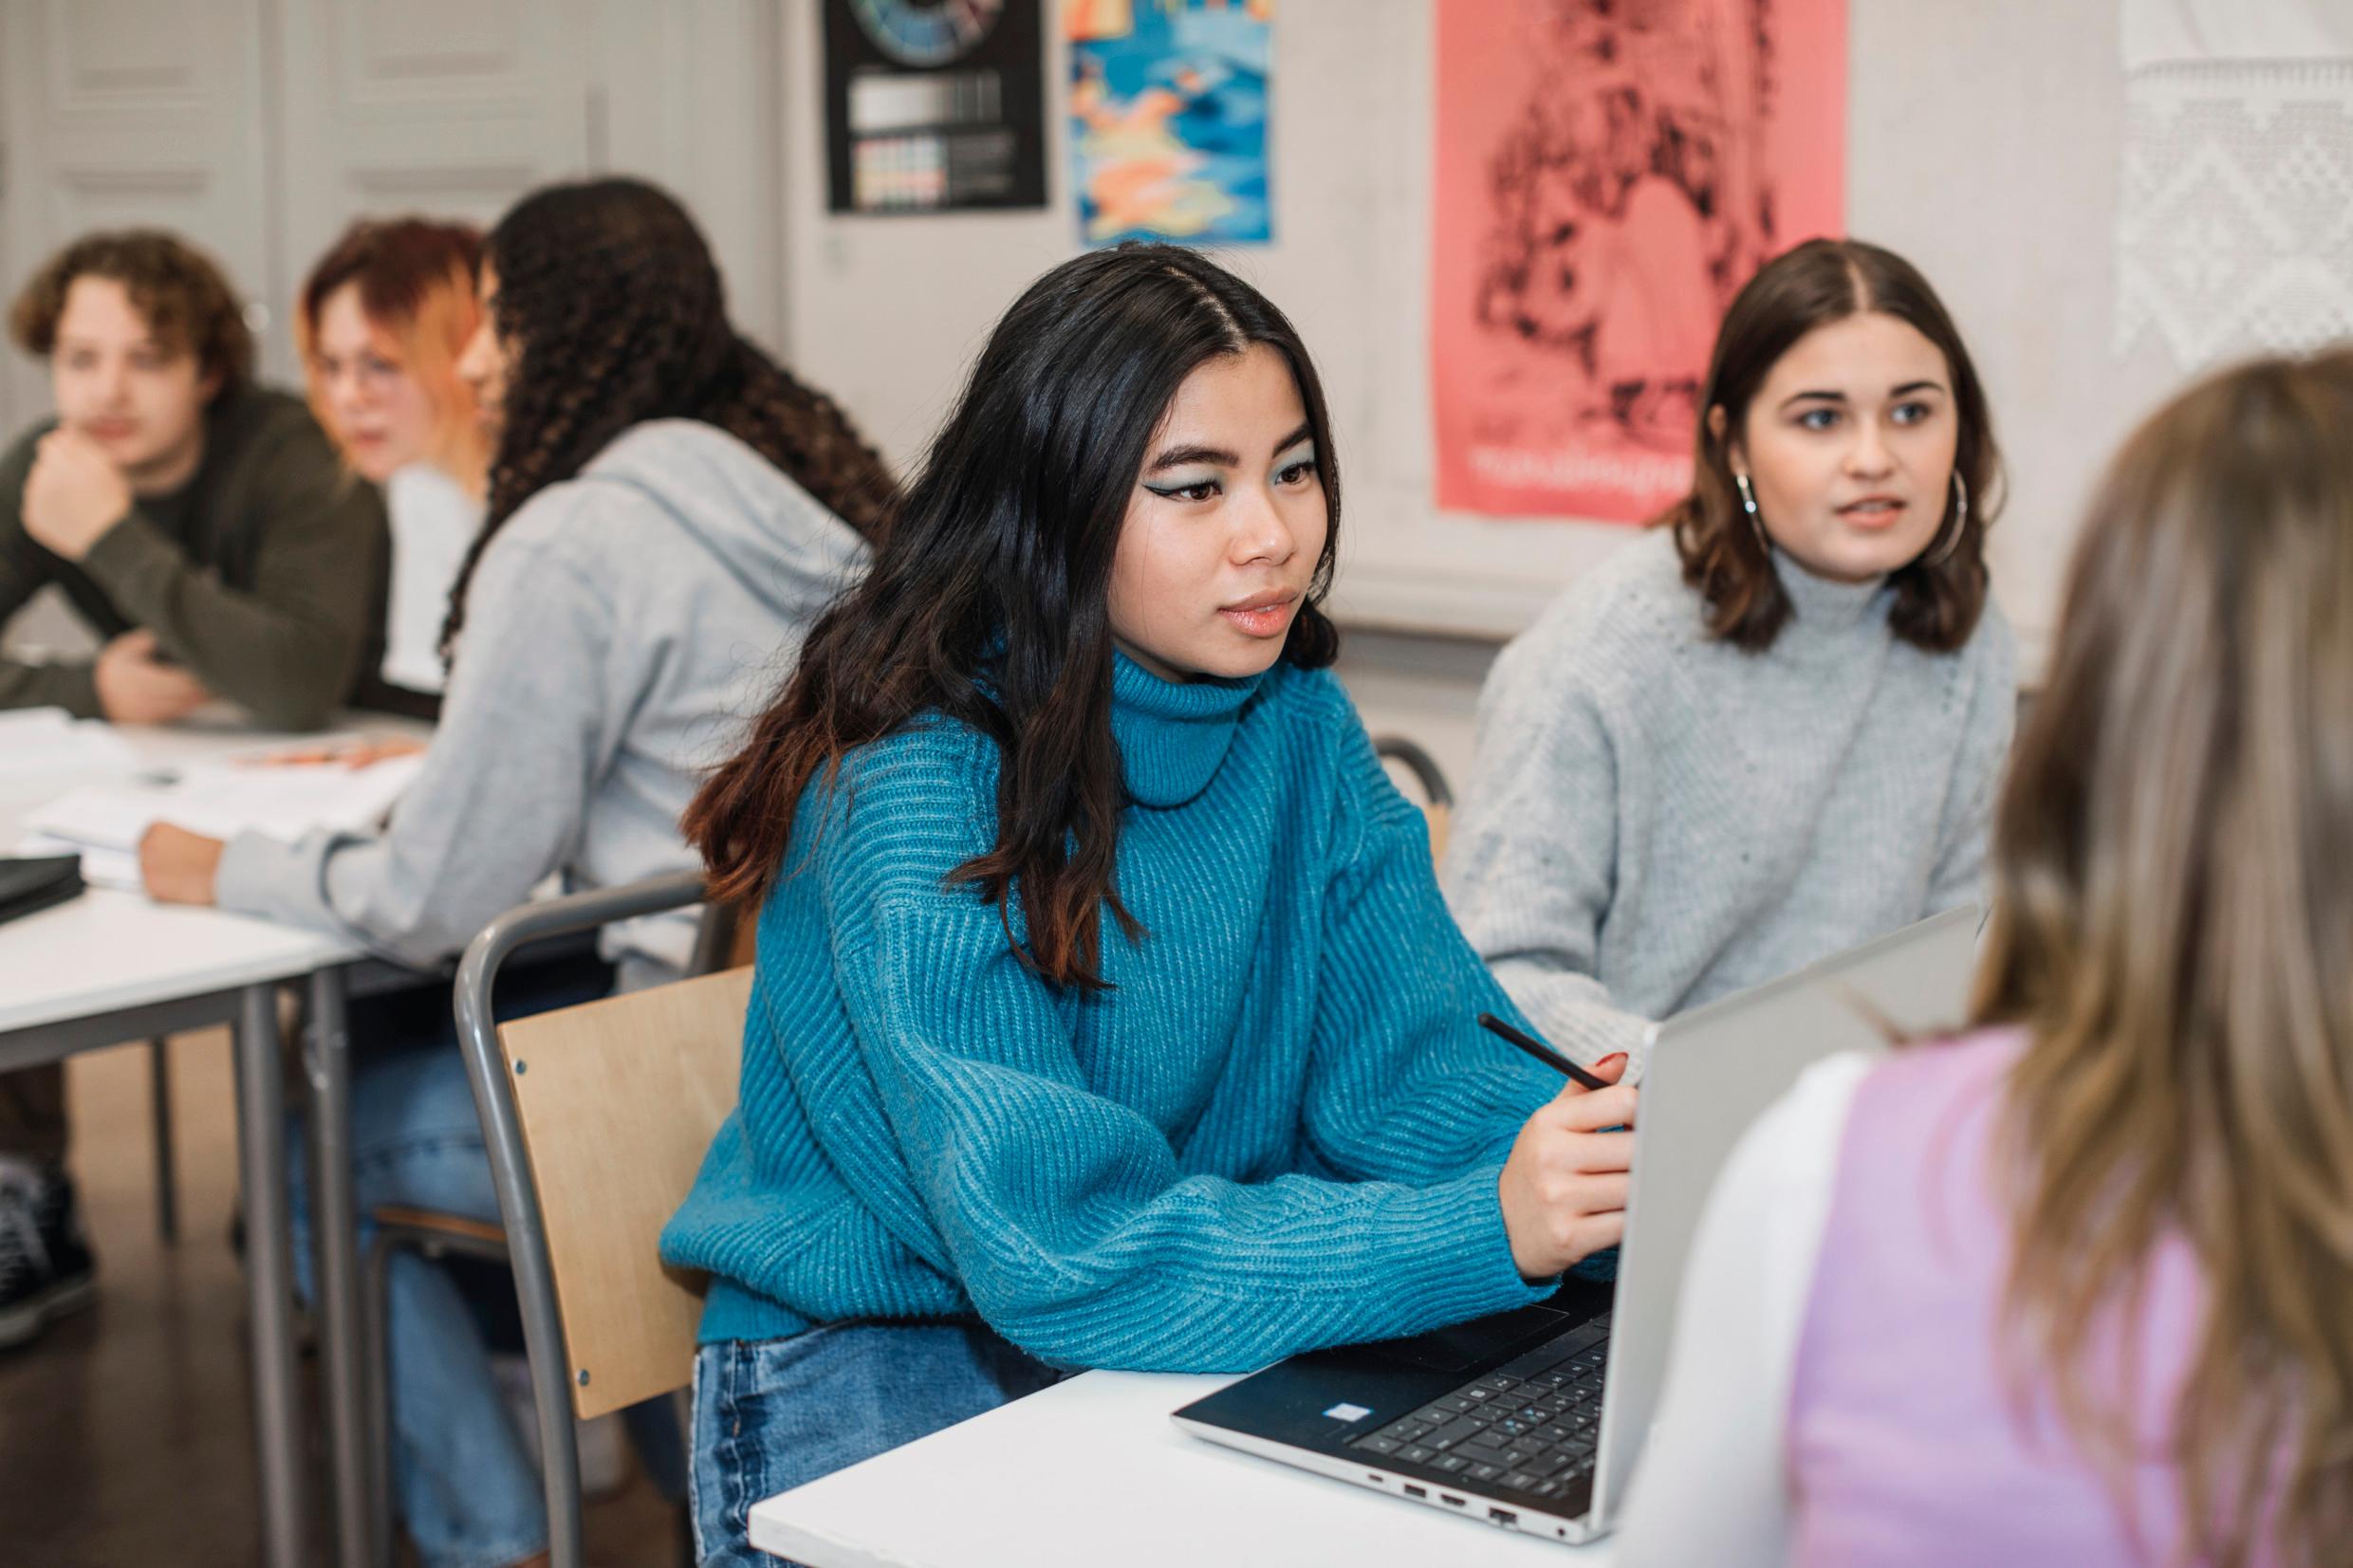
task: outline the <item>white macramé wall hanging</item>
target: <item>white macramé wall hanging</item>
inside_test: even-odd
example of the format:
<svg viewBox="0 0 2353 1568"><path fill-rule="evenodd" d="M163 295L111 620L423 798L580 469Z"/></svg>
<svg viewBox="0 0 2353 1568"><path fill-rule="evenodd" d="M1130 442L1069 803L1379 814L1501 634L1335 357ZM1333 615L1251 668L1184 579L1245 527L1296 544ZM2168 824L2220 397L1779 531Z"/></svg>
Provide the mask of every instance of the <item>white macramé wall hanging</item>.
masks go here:
<svg viewBox="0 0 2353 1568"><path fill-rule="evenodd" d="M2353 0L2121 0L2127 117L2117 212L2114 346L2121 357L2153 332L2185 369L2261 351L2298 352L2353 337Z"/></svg>

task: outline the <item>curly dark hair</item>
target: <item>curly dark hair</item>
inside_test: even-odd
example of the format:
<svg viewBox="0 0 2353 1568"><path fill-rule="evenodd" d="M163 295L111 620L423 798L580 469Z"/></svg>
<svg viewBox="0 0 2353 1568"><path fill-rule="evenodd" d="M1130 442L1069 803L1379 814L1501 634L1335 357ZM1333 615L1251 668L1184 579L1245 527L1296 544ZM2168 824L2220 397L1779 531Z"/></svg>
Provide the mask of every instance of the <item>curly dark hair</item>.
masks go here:
<svg viewBox="0 0 2353 1568"><path fill-rule="evenodd" d="M72 283L87 275L120 283L160 347L195 356L201 375L215 380L214 398L250 380L256 350L239 299L216 262L180 237L157 229L88 233L53 255L32 275L13 302L9 322L12 338L28 354L44 359L51 353Z"/></svg>
<svg viewBox="0 0 2353 1568"><path fill-rule="evenodd" d="M725 431L752 448L862 534L875 539L896 502L899 489L885 463L834 401L791 376L730 324L720 275L703 235L675 198L643 181L608 178L546 187L520 199L487 238L484 260L497 276L491 318L508 357L500 437L489 477L486 521L458 575L443 634L444 658L450 657L463 623L467 590L483 552L506 522L538 490L574 477L608 444L633 425L664 417L697 419Z"/></svg>

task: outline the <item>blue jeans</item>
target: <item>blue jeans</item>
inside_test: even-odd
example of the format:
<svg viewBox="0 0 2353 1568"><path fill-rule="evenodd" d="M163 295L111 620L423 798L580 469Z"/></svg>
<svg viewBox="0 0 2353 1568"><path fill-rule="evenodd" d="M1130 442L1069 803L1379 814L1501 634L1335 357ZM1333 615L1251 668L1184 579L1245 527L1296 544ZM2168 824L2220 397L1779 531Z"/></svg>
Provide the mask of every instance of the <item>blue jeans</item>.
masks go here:
<svg viewBox="0 0 2353 1568"><path fill-rule="evenodd" d="M1028 1356L977 1321L936 1323L841 1323L777 1339L708 1343L697 1354L694 1387L692 1503L697 1560L705 1568L780 1568L781 1560L757 1551L748 1541L750 1507L767 1498L1043 1389L1067 1375Z"/></svg>
<svg viewBox="0 0 2353 1568"><path fill-rule="evenodd" d="M480 1316L444 1267L404 1249L391 1258L385 1302L394 1502L426 1568L495 1568L545 1550L548 1541L541 1476L494 1383ZM374 1236L366 1215L390 1203L497 1223L501 1218L469 1079L455 1040L447 983L353 1005L350 1024L353 1182L362 1258ZM520 970L499 991L495 1012L503 1020L591 1000L610 990L611 969L602 964L570 962ZM292 1226L298 1281L306 1298L313 1292L307 1163L299 1141L290 1152Z"/></svg>

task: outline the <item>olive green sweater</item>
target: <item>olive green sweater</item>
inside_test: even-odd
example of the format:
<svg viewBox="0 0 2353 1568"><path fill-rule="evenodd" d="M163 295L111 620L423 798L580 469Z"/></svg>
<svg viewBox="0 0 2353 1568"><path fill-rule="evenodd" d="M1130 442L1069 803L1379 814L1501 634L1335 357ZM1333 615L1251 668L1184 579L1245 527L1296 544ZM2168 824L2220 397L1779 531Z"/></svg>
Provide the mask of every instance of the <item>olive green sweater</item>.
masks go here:
<svg viewBox="0 0 2353 1568"><path fill-rule="evenodd" d="M250 386L225 393L206 413L205 452L195 478L174 494L142 498L75 563L35 544L22 526L21 500L38 439L50 426L37 426L0 457L0 622L46 583L56 581L102 639L142 626L201 682L271 729L305 729L323 726L373 663L380 634L389 554L388 532L380 491L350 474L299 398ZM0 708L55 705L85 717L101 715L92 663L31 663L0 657Z"/></svg>

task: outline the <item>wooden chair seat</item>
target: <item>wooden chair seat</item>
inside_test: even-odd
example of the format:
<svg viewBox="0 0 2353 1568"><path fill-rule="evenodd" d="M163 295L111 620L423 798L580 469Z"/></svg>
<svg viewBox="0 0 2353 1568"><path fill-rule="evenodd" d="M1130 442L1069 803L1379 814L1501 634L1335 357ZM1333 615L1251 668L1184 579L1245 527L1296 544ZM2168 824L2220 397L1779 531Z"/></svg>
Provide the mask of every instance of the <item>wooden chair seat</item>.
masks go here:
<svg viewBox="0 0 2353 1568"><path fill-rule="evenodd" d="M469 1217L401 1206L384 1205L371 1210L371 1219L379 1226L424 1235L439 1235L451 1239L504 1247L507 1240L505 1229L496 1224Z"/></svg>

